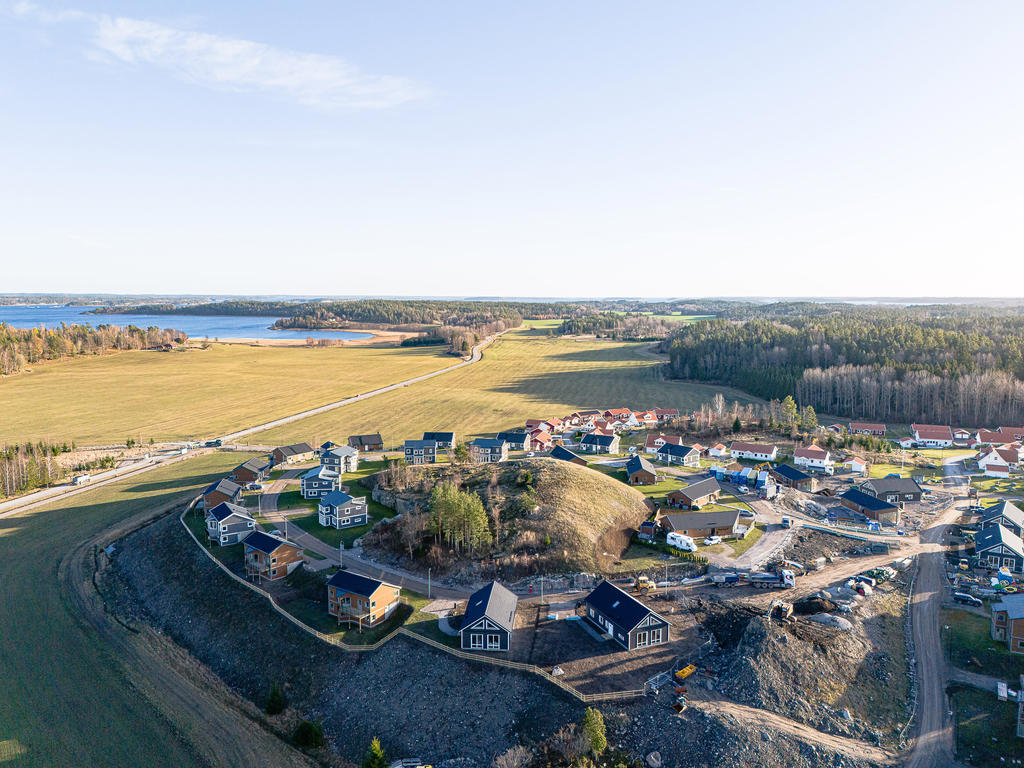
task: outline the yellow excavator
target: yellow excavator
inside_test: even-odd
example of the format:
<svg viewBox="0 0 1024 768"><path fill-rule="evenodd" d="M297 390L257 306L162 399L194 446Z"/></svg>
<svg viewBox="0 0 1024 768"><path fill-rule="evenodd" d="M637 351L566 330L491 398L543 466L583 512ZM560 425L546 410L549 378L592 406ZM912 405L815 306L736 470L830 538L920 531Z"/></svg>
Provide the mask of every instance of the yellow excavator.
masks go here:
<svg viewBox="0 0 1024 768"><path fill-rule="evenodd" d="M632 591L636 594L644 595L645 596L656 591L656 584L645 575L639 575L634 580L632 587Z"/></svg>

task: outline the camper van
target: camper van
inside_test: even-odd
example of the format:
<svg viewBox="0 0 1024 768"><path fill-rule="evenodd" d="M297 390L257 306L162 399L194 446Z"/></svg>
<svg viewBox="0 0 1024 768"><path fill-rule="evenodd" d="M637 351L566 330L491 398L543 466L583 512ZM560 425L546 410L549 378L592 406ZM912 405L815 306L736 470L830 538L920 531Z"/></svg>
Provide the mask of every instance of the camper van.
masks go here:
<svg viewBox="0 0 1024 768"><path fill-rule="evenodd" d="M666 539L668 545L684 551L693 552L697 552L697 546L693 538L685 535L673 532L668 532Z"/></svg>

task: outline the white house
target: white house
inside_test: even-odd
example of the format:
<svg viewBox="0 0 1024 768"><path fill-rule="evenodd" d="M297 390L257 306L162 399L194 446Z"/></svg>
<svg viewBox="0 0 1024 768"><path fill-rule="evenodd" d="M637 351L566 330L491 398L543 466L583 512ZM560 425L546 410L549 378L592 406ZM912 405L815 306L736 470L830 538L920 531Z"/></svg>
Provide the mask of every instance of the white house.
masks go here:
<svg viewBox="0 0 1024 768"><path fill-rule="evenodd" d="M843 463L843 467L848 471L855 474L865 474L868 466L865 460L856 456L852 456Z"/></svg>
<svg viewBox="0 0 1024 768"><path fill-rule="evenodd" d="M650 434L646 436L644 451L649 454L656 454L662 446L666 444L679 445L683 445L683 438L680 436L676 436L660 434Z"/></svg>
<svg viewBox="0 0 1024 768"><path fill-rule="evenodd" d="M912 424L911 427L914 437L915 442L926 447L933 448L941 448L953 446L953 435L952 430L949 426L933 425L922 425Z"/></svg>
<svg viewBox="0 0 1024 768"><path fill-rule="evenodd" d="M1012 468L1016 466L1019 459L1015 451L1002 448L985 447L979 454L978 465L985 475L990 477L1007 478Z"/></svg>
<svg viewBox="0 0 1024 768"><path fill-rule="evenodd" d="M718 443L708 449L708 455L713 458L721 458L729 456L729 450L723 443Z"/></svg>
<svg viewBox="0 0 1024 768"><path fill-rule="evenodd" d="M831 457L830 452L815 444L809 446L798 448L794 451L794 464L797 466L824 472L828 474L832 474L834 470L834 463Z"/></svg>
<svg viewBox="0 0 1024 768"><path fill-rule="evenodd" d="M775 461L778 454L778 448L774 445L764 445L756 443L742 442L735 442L730 445L729 452L734 459L745 459L763 461Z"/></svg>

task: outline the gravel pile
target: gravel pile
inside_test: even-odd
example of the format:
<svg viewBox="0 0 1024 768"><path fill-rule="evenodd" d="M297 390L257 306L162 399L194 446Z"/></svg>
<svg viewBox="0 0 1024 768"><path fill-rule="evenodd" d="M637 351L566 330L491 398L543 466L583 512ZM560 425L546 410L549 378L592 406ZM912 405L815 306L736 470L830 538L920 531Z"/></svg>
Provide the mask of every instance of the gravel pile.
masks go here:
<svg viewBox="0 0 1024 768"><path fill-rule="evenodd" d="M812 567L815 559L822 556L828 558L840 556L855 556L863 554L864 543L856 540L824 532L805 530L798 530L791 538L789 543L784 550L784 558L798 562L808 567Z"/></svg>

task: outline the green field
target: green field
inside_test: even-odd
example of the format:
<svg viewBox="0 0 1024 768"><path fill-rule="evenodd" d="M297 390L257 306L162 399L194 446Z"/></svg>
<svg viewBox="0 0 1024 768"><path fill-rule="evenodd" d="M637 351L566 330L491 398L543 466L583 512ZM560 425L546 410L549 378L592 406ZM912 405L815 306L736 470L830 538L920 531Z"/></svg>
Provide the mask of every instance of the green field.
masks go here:
<svg viewBox="0 0 1024 768"><path fill-rule="evenodd" d="M522 424L526 418L564 415L578 409L592 407L677 407L684 410L695 409L721 391L728 401L752 402L753 398L736 390L697 383L663 380L659 363L641 353L648 345L580 339L547 337L545 328L523 329L508 333L485 351L482 362L410 387L260 433L257 440L271 444L310 439L338 439L354 433L381 431L388 447L429 430L452 429L462 438L486 434Z"/></svg>
<svg viewBox="0 0 1024 768"><path fill-rule="evenodd" d="M355 540L369 531L377 521L395 516L395 511L372 500L368 499L368 509L371 521L364 525L342 529L337 529L320 525L318 511L306 516L290 518L290 523L313 535L330 546L337 548L340 542L344 542L346 548L350 548Z"/></svg>
<svg viewBox="0 0 1024 768"><path fill-rule="evenodd" d="M989 619L967 611L957 610L943 610L941 615L943 642L952 665L966 670L993 676L1009 681L1016 681L1020 674L1024 674L1024 657L1010 652L1005 643L993 640L990 633L991 624Z"/></svg>
<svg viewBox="0 0 1024 768"><path fill-rule="evenodd" d="M0 422L0 444L43 439L87 445L120 442L130 438L163 440L209 437L262 423L455 364L458 360L430 348L318 347L258 347L234 344L213 344L209 349L170 353L135 351L99 357L82 357L38 365L30 372L0 379L0 400L3 404L3 418Z"/></svg>
<svg viewBox="0 0 1024 768"><path fill-rule="evenodd" d="M184 461L0 520L0 595L0 659L0 741L13 756L4 766L159 766L195 764L195 755L184 745L167 722L127 684L101 640L69 609L57 585L57 563L71 548L114 523L148 508L186 497L239 463L239 455L219 452Z"/></svg>

